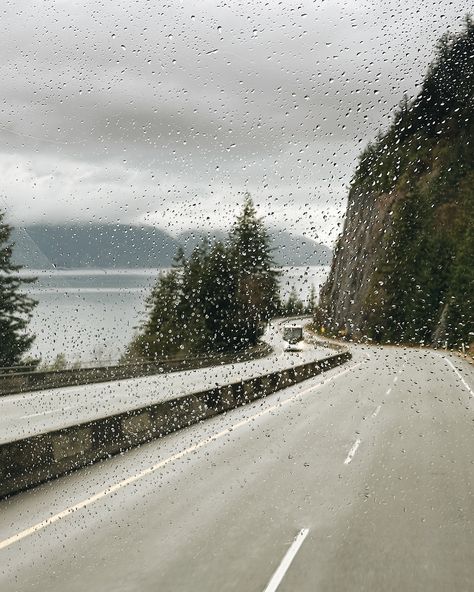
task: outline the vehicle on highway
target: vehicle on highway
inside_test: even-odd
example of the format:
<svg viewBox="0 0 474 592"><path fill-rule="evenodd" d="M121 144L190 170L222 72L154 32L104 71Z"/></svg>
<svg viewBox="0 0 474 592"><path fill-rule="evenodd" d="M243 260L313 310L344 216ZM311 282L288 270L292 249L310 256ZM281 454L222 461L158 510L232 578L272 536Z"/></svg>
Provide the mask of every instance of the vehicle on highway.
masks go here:
<svg viewBox="0 0 474 592"><path fill-rule="evenodd" d="M300 324L288 324L283 326L283 339L285 343L284 347L284 351L288 352L297 351L302 351L304 345L303 330L303 326Z"/></svg>

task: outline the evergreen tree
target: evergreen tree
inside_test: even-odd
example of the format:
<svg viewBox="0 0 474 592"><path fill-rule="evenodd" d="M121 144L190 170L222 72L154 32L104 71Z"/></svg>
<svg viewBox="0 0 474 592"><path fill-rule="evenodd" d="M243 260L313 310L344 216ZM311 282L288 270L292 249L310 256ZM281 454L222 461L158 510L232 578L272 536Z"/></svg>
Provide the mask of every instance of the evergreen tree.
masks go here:
<svg viewBox="0 0 474 592"><path fill-rule="evenodd" d="M237 321L236 308L237 310L236 296L238 287L237 276L231 251L223 242L216 242L206 256L203 268L200 297L202 304L201 308L205 326L205 330L201 344L201 349L208 351L221 351L241 349L244 344L240 344L241 330L241 323Z"/></svg>
<svg viewBox="0 0 474 592"><path fill-rule="evenodd" d="M183 335L182 339L183 343L183 349L190 353L198 353L203 351L208 340L206 334L203 306L203 283L204 279L207 255L207 246L203 243L195 247L189 258L184 264L182 268L181 285L181 294L178 305L178 317L182 325Z"/></svg>
<svg viewBox="0 0 474 592"><path fill-rule="evenodd" d="M20 277L18 273L22 266L12 264L12 250L13 246L10 242L12 227L4 221L5 213L0 212L0 366L12 366L20 364L24 354L28 351L35 337L27 333L28 324L37 302L21 291L22 285L28 284L36 280L35 278Z"/></svg>
<svg viewBox="0 0 474 592"><path fill-rule="evenodd" d="M177 252L172 270L160 276L147 302L148 317L141 327L140 333L131 344L128 357L156 359L180 353L187 355L241 350L256 343L263 330L263 326L280 308L279 298L278 273L273 268L269 238L248 194L241 214L237 219L227 242L203 243L197 246L187 260L182 250Z"/></svg>
<svg viewBox="0 0 474 592"><path fill-rule="evenodd" d="M139 335L133 340L128 349L128 354L124 358L156 360L177 354L180 350L182 339L181 325L178 321L178 308L180 283L179 272L174 269L160 275L146 303L147 319L142 325Z"/></svg>
<svg viewBox="0 0 474 592"><path fill-rule="evenodd" d="M245 196L242 212L237 218L230 234L230 240L234 263L238 279L237 294L236 323L240 328L242 343L247 343L255 344L263 329L263 324L276 314L280 307L278 278L280 273L275 270L269 236L261 219L257 217L256 209L248 192Z"/></svg>
<svg viewBox="0 0 474 592"><path fill-rule="evenodd" d="M316 290L314 284L311 284L310 293L308 297L308 301L306 307L306 313L311 314L313 314L316 309L317 305L317 295Z"/></svg>
<svg viewBox="0 0 474 592"><path fill-rule="evenodd" d="M299 296L294 286L293 286L283 309L285 316L298 316L304 314L305 310L305 307L303 302Z"/></svg>
<svg viewBox="0 0 474 592"><path fill-rule="evenodd" d="M449 290L447 300L447 313L448 319L447 332L449 345L459 346L474 343L474 223L474 200L471 195L471 200L466 201L466 223L461 241L455 258L449 283Z"/></svg>
<svg viewBox="0 0 474 592"><path fill-rule="evenodd" d="M181 268L185 266L186 262L185 252L183 247L179 246L175 255L173 259L172 266L174 268Z"/></svg>

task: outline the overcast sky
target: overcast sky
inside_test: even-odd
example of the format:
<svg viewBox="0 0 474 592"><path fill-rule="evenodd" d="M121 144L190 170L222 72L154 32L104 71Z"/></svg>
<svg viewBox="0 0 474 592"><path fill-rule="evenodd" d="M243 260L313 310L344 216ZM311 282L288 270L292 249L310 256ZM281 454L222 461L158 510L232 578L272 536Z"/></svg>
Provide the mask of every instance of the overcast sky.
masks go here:
<svg viewBox="0 0 474 592"><path fill-rule="evenodd" d="M149 222L174 233L184 228L224 227L236 212L244 191L249 190L268 221L330 244L337 235L349 184L359 151L390 119L390 114L404 93L413 96L433 54L435 42L446 29L458 30L471 1L397 0L317 0L313 2L207 1L85 1L17 0L3 4L0 61L2 88L0 115L0 204L15 224L68 221Z"/></svg>

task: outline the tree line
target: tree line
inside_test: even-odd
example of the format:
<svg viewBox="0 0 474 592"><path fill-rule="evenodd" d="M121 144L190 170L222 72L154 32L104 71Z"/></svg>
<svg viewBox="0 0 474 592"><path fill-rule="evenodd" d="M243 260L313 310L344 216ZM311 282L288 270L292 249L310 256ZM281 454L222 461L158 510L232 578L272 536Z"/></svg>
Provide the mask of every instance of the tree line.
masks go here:
<svg viewBox="0 0 474 592"><path fill-rule="evenodd" d="M161 274L147 300L144 318L122 361L142 359L152 360L175 356L184 356L239 351L256 345L268 321L274 316L294 316L311 313L315 305L316 295L313 286L308 302L303 302L293 286L286 300L281 298L279 286L280 274L274 263L269 235L262 221L258 216L250 195L246 195L241 213L237 217L226 240L198 245L188 258L180 248L176 255L172 269ZM5 222L5 213L0 212L0 367L9 367L27 364L31 368L39 367L41 360L26 356L36 336L28 332L28 325L37 302L25 293L24 287L37 279L20 274L21 266L12 264L13 245L11 241L12 227ZM52 365L40 367L54 370L73 366L60 353Z"/></svg>
<svg viewBox="0 0 474 592"><path fill-rule="evenodd" d="M12 264L12 258L13 246L10 239L13 228L5 220L5 213L0 211L0 367L8 367L25 363L25 356L34 340L34 336L28 333L27 328L37 302L22 291L22 287L35 281L36 278L18 275L22 266ZM35 365L36 361L26 361Z"/></svg>
<svg viewBox="0 0 474 592"><path fill-rule="evenodd" d="M273 316L289 314L296 315L306 313L308 308L293 289L285 303L280 298L279 282L280 272L275 269L269 235L257 212L250 196L246 195L241 213L237 217L226 240L215 241L211 244L204 242L193 250L188 259L181 248L176 255L173 268L160 276L146 303L146 318L140 327L138 334L129 346L125 359L158 359L178 355L184 356L239 351L256 345L267 323Z"/></svg>

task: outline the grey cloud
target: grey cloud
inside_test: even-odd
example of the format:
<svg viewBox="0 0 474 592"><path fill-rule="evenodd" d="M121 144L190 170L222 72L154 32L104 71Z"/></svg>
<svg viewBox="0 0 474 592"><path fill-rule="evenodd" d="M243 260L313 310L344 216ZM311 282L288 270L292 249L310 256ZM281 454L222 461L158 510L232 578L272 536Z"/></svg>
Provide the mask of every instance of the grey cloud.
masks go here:
<svg viewBox="0 0 474 592"><path fill-rule="evenodd" d="M169 6L144 1L100 4L88 2L78 4L38 0L8 5L5 20L7 31L0 63L4 100L0 109L1 167L3 172L5 199L15 220L103 217L112 219L143 220L174 226L197 223L212 224L220 223L219 200L227 199L232 210L247 188L262 202L262 211L271 211L275 199L281 223L310 231L319 215L322 236L331 241L337 231L336 218L343 212L345 191L359 150L389 120L391 111L404 92L414 94L431 56L435 40L449 26L456 27L470 4L462 0L449 5L411 1L332 1L296 4L271 2L230 3L206 2L172 2Z"/></svg>

